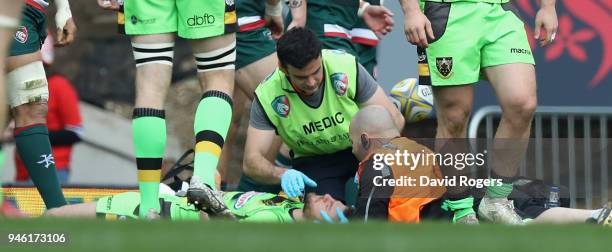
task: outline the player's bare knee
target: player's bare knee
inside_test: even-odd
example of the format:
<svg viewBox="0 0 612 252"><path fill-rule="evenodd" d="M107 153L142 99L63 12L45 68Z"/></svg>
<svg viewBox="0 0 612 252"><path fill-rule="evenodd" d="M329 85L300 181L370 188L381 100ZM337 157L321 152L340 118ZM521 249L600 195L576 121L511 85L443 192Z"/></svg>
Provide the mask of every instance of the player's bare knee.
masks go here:
<svg viewBox="0 0 612 252"><path fill-rule="evenodd" d="M442 115L439 115L439 122L438 126L448 134L453 137L458 137L465 131L468 119L470 115L470 111L466 109L461 109L459 106L458 108L446 110Z"/></svg>
<svg viewBox="0 0 612 252"><path fill-rule="evenodd" d="M41 120L39 119L45 120L48 110L48 105L46 101L45 102L41 101L42 102L36 102L28 103L20 105L15 108L14 109L16 118L17 117L23 117L28 118L32 120Z"/></svg>
<svg viewBox="0 0 612 252"><path fill-rule="evenodd" d="M26 104L30 107L29 112L29 117L35 120L45 121L48 111L48 105L46 101L44 102L37 102Z"/></svg>
<svg viewBox="0 0 612 252"><path fill-rule="evenodd" d="M530 123L534 113L537 107L537 99L535 96L531 97L528 96L524 97L518 97L504 107L503 114L504 119L509 121L511 124L519 126L523 125L527 125Z"/></svg>

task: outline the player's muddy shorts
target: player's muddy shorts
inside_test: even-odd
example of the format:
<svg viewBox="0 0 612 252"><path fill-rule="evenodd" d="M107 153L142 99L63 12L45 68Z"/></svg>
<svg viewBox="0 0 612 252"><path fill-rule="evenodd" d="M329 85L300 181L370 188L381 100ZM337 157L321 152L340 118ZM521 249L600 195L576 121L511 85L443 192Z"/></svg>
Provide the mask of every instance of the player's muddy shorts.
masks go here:
<svg viewBox="0 0 612 252"><path fill-rule="evenodd" d="M271 32L266 26L246 31L241 31L236 34L236 47L237 51L236 60L236 69L239 69L264 58L270 55L276 51L276 44L271 36Z"/></svg>
<svg viewBox="0 0 612 252"><path fill-rule="evenodd" d="M217 36L237 31L237 21L235 9L235 4L233 0L125 0L124 6L125 22L125 32L129 35L142 35L157 34L177 32L179 37L190 39L199 39Z"/></svg>
<svg viewBox="0 0 612 252"><path fill-rule="evenodd" d="M21 22L15 33L11 42L10 51L10 56L15 56L32 53L39 51L47 35L45 19L45 14L39 10L29 5L26 5L23 10Z"/></svg>
<svg viewBox="0 0 612 252"><path fill-rule="evenodd" d="M501 4L496 4L480 2L455 2L451 3L425 2L424 12L432 24L435 39L429 42L429 46L426 50L418 49L420 83L438 86L469 84L476 82L481 78L481 68L513 63L520 63L535 64L529 44L524 24L512 2Z"/></svg>

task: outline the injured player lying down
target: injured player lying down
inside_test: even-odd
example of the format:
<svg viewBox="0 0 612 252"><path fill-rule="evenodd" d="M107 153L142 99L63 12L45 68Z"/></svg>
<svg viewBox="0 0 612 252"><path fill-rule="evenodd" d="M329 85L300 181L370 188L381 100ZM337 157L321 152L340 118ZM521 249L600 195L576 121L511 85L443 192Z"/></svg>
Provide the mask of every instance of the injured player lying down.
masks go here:
<svg viewBox="0 0 612 252"><path fill-rule="evenodd" d="M227 192L215 191L193 178L191 184L199 184L201 195L187 196L180 192L176 193L166 185L161 183L159 200L161 208L159 215L154 212L150 212L148 218L152 219L161 218L175 220L206 220L217 217L233 219L242 222L267 222L288 223L309 220L324 220L330 222L347 222L342 211L348 211L347 207L339 201L335 200L330 195L322 195L308 194L303 202L275 194L254 192ZM101 198L94 202L69 205L48 210L44 215L49 217L100 218L111 220L138 219L140 200L139 192L126 192L115 195Z"/></svg>
<svg viewBox="0 0 612 252"><path fill-rule="evenodd" d="M229 218L244 222L266 222L287 223L310 220L342 223L347 222L346 215L357 221L364 217L351 208L327 195L322 196L311 193L307 195L303 203L277 194L253 192L219 192L211 190L205 187L204 192L217 194L223 202L218 202L209 195L201 198L201 202L190 202L186 196L180 196L181 192L176 193L163 182L160 186L160 197L161 211L160 216L151 211L150 219L161 218L175 220L185 220L198 221L216 217ZM128 192L101 198L96 202L68 205L48 210L44 215L48 217L91 218L95 217L110 220L138 219L139 203L140 198L137 192ZM583 223L587 222L610 225L610 207L596 210L587 210L558 207L539 211L524 211L530 213L523 217L531 217L535 219L529 223ZM380 207L372 207L382 202L377 202L370 205L370 218L380 217L381 212L385 212L388 216L382 218L392 220L391 211L382 211ZM420 214L423 219L445 219L440 215L432 214L432 208L440 205L432 204L424 209ZM364 207L357 205L358 211ZM397 221L410 222L406 220L394 220Z"/></svg>
<svg viewBox="0 0 612 252"><path fill-rule="evenodd" d="M351 217L352 210L341 202L333 199L330 195L321 196L311 193L307 195L303 203L276 194L253 192L214 192L224 200L216 205L205 201L215 201L208 198L200 202L194 202L190 203L187 197L176 194L164 184L160 185L165 190L160 193L161 214L157 216L153 211L149 217L150 219L161 218L175 220L207 220L212 217L221 217L234 219L243 222L266 222L287 223L310 220L332 222L347 222L346 216ZM97 217L110 220L138 219L139 203L139 196L137 192L128 192L101 198L96 202L83 203L64 206L48 210L44 215L48 217L93 218ZM574 209L558 207L558 208L547 209L537 214L530 216L536 218L530 223L579 223L590 222L610 225L610 208L606 208L595 210ZM430 209L426 207L429 211L420 213L424 219L439 219L440 215L432 217ZM371 217L380 217L380 208L371 210ZM360 218L356 213L355 219ZM388 215L385 219L392 219Z"/></svg>

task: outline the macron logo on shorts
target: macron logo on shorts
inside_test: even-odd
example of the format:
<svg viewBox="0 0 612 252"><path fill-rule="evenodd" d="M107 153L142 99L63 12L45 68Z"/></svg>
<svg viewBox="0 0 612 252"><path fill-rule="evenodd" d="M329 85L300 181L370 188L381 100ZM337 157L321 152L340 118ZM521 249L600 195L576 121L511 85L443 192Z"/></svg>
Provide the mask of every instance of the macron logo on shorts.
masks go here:
<svg viewBox="0 0 612 252"><path fill-rule="evenodd" d="M511 53L518 54L522 54L531 55L531 51L527 49L515 48L511 48L510 51Z"/></svg>

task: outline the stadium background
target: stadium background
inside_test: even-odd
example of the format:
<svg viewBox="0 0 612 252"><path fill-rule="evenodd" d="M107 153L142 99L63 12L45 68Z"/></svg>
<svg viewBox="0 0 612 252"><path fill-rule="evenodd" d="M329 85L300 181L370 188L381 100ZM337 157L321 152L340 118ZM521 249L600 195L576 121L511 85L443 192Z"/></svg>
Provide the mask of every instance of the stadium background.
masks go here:
<svg viewBox="0 0 612 252"><path fill-rule="evenodd" d="M79 30L77 42L68 48L56 50L56 63L52 70L65 74L75 85L83 102L82 111L85 123L85 140L74 151L71 183L78 186L113 187L130 187L136 185L136 172L133 159L129 122L134 92L134 71L132 55L128 40L116 34L116 18L114 14L100 10L93 1L71 1ZM537 64L538 84L539 105L612 106L611 96L612 91L612 34L609 29L612 24L612 0L558 0L557 7L560 27L554 44L546 48L533 47ZM169 94L168 132L172 132L167 153L169 163L192 144L191 119L199 93L190 53L184 42L179 41L175 52L175 72L173 76L174 84ZM397 81L410 77L416 77L416 55L414 47L408 44L403 33L403 16L397 1L386 1L386 6L395 13L395 29L381 43L379 55L380 83L387 91ZM530 35L537 6L534 0L516 0ZM476 90L475 108L496 103L494 95L488 84L481 83ZM12 148L10 144L6 148L8 155L1 181L12 182L14 174L14 166L12 158ZM431 136L434 122L430 121L414 126L410 135L424 137ZM240 169L242 148L232 149L233 159L232 170ZM85 201L91 200L91 196L81 194L77 191L69 191L67 197ZM244 137L244 126L247 120L246 114L238 137L241 142ZM35 192L27 189L25 197ZM109 192L102 191L95 193L105 194ZM53 25L50 18L49 27Z"/></svg>

